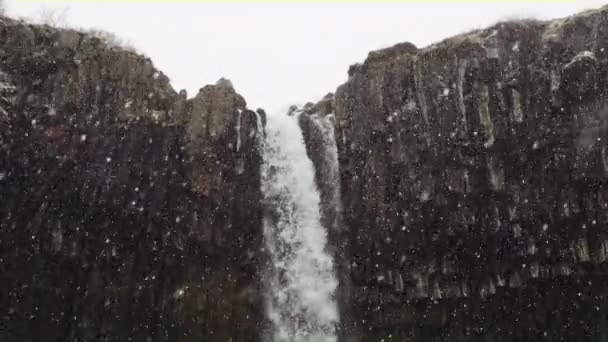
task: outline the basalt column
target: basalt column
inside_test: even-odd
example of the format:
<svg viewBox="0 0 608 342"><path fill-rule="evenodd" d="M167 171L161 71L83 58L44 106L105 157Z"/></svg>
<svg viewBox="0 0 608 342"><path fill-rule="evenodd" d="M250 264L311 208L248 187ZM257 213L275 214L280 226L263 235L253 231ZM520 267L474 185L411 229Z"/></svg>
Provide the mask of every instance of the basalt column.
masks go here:
<svg viewBox="0 0 608 342"><path fill-rule="evenodd" d="M40 341L94 340L143 341L257 340L264 321L258 268L262 241L260 178L261 157L256 136L257 118L226 79L204 88L192 100L172 90L167 77L153 67L151 60L79 31L38 26L0 17L0 236L0 338Z"/></svg>
<svg viewBox="0 0 608 342"><path fill-rule="evenodd" d="M351 291L346 303L351 309L341 318L351 336L415 341L444 340L584 340L607 337L608 294L606 264L608 256L608 153L607 107L608 83L608 8L549 22L529 21L507 22L451 38L420 50L408 42L370 53L366 61L350 68L348 81L338 89L334 99L344 224L348 236L345 252Z"/></svg>

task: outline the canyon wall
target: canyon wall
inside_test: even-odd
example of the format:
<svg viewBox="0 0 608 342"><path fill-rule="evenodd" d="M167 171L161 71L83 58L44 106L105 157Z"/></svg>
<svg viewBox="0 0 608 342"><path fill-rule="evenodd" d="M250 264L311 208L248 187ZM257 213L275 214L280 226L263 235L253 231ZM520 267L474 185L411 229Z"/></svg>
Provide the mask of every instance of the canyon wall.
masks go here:
<svg viewBox="0 0 608 342"><path fill-rule="evenodd" d="M338 88L333 103L336 122L345 240L333 244L345 244L340 262L348 266L341 270L342 333L345 340L367 340L456 341L605 340L608 335L608 227L608 11L608 7L549 22L529 20L499 23L489 28L463 34L421 49L407 43L370 53L365 62L350 67L348 81Z"/></svg>
<svg viewBox="0 0 608 342"><path fill-rule="evenodd" d="M0 16L0 260L0 339L27 341L201 341L256 341L265 323L258 271L262 241L260 174L261 153L258 148L258 117L225 79L204 88L192 99L173 90L167 77L154 68L150 60L86 33L33 25Z"/></svg>
<svg viewBox="0 0 608 342"><path fill-rule="evenodd" d="M608 183L608 106L608 7L552 22L526 21L500 23L486 29L463 34L422 49L406 43L370 53L365 63L351 66L348 81L317 104L296 110L314 167L321 196L323 226L327 227L339 278L340 334L343 341L453 341L608 340ZM258 130L265 113L251 111L227 79L204 87L192 98L173 90L167 77L154 68L150 60L86 33L32 25L0 16L0 301L0 337L34 341L99 340L257 341L267 325L263 312L260 271L264 264Z"/></svg>

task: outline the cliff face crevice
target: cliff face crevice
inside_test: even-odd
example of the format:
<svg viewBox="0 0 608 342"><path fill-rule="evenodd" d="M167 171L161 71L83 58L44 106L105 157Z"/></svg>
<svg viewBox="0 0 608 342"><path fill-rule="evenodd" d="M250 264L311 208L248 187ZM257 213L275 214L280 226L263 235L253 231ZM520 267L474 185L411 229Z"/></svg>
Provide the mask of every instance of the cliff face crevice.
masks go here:
<svg viewBox="0 0 608 342"><path fill-rule="evenodd" d="M608 60L608 7L552 22L523 21L499 23L489 28L457 36L420 50L408 43L371 53L365 63L351 67L348 82L337 89L334 101L344 223L348 238L344 253L350 267L341 277L349 296L343 320L346 335L397 336L423 341L433 338L465 339L498 337L510 339L575 339L605 334L606 289L598 284L604 282L608 243L606 207L607 145L606 107Z"/></svg>
<svg viewBox="0 0 608 342"><path fill-rule="evenodd" d="M226 79L204 88L191 100L171 89L168 78L154 68L150 60L80 32L32 25L0 17L0 197L2 201L0 208L0 315L2 336L40 341L93 340L103 339L120 340L256 340L264 322L259 275L261 236L260 154L257 138L258 117Z"/></svg>

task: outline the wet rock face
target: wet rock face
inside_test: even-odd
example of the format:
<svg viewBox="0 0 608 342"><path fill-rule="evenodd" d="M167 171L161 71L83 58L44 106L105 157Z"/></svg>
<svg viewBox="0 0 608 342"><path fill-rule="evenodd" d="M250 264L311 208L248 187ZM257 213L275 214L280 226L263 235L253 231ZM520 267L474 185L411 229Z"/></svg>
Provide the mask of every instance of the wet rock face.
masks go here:
<svg viewBox="0 0 608 342"><path fill-rule="evenodd" d="M259 167L261 158L256 139L257 117L226 80L204 88L194 99L186 99L185 93L176 94L163 74L156 70L148 59L78 32L30 25L0 17L0 236L0 336L42 341L93 340L104 339L125 341L164 340L257 340L264 319L260 302L258 271L261 230Z"/></svg>
<svg viewBox="0 0 608 342"><path fill-rule="evenodd" d="M347 252L348 248L349 232L342 222L342 209L340 181L340 174L335 134L334 95L330 93L316 104L309 103L301 109L293 108L292 114L297 116L301 127L308 156L313 163L315 170L315 182L319 190L321 203L320 207L321 215L321 223L328 233L328 251L334 258L334 268L337 274L341 275L340 288L336 293L340 318L348 314L350 298L348 292L349 286L348 270L349 264Z"/></svg>
<svg viewBox="0 0 608 342"><path fill-rule="evenodd" d="M458 36L420 50L408 43L370 54L365 63L351 67L348 82L340 87L335 95L336 137L339 155L344 224L349 233L345 253L350 267L341 275L348 297L344 313L345 335L392 336L427 342L430 338L471 339L498 337L510 340L587 338L605 333L607 290L602 284L606 276L608 207L606 181L608 175L606 106L608 61L608 7L553 22L526 21L501 23L490 28Z"/></svg>
<svg viewBox="0 0 608 342"><path fill-rule="evenodd" d="M335 124L333 110L333 94L329 93L317 104L308 103L303 108L291 107L291 115L297 115L298 121L301 128L308 156L311 160L315 168L315 182L320 192L322 225L327 229L330 234L337 234L342 225L340 224L339 181L339 173L337 161L337 150L334 133ZM336 237L333 241L342 240Z"/></svg>

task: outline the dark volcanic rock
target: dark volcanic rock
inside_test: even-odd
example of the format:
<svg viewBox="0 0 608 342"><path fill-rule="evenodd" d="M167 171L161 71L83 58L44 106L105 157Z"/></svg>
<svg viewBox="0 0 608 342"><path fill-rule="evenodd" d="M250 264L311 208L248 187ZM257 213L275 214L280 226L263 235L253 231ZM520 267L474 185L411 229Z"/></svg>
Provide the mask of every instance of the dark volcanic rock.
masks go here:
<svg viewBox="0 0 608 342"><path fill-rule="evenodd" d="M185 93L176 94L165 76L154 68L150 60L79 32L26 24L0 17L0 249L0 339L11 338L36 341L144 341L257 340L263 319L257 267L261 243L260 174L256 116L226 80L204 87L196 97L187 101Z"/></svg>
<svg viewBox="0 0 608 342"><path fill-rule="evenodd" d="M298 115L321 194L323 226L327 227L341 282L339 296L343 339L439 341L603 340L608 334L608 190L608 103L608 7L553 22L524 21L500 23L490 28L461 35L420 50L408 42L371 53L364 63L350 67L348 82L318 103L290 110L290 115ZM144 341L257 340L264 328L258 267L263 264L258 120L265 125L265 112L252 112L227 79L202 88L193 99L171 89L168 78L154 68L150 60L77 31L30 25L0 17L0 304L0 337L39 341Z"/></svg>
<svg viewBox="0 0 608 342"><path fill-rule="evenodd" d="M500 23L489 28L464 34L419 50L408 43L370 54L365 63L350 68L348 82L340 87L334 96L344 221L349 236L344 254L350 268L342 276L342 292L350 293L342 309L345 334L420 341L441 340L586 340L606 335L608 300L607 273L608 245L608 164L607 85L608 65L608 7L552 22L523 21Z"/></svg>

